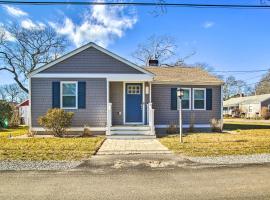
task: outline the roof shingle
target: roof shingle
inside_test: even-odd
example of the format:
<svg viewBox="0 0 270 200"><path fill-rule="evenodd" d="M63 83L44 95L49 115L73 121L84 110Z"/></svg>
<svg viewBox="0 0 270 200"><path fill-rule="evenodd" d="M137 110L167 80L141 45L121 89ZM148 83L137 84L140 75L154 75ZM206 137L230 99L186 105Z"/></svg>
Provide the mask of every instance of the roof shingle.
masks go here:
<svg viewBox="0 0 270 200"><path fill-rule="evenodd" d="M215 76L200 68L190 67L183 67L179 66L171 67L164 67L160 66L162 67L145 67L145 69L152 73L156 75L154 78L154 82L165 83L171 83L189 85L222 85L224 82Z"/></svg>

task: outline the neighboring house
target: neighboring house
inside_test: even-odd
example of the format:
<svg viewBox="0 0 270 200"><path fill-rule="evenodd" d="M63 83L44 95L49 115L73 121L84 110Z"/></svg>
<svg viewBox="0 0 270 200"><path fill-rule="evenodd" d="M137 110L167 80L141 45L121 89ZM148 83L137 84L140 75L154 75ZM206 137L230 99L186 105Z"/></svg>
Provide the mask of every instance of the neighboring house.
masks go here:
<svg viewBox="0 0 270 200"><path fill-rule="evenodd" d="M223 102L223 114L225 115L236 116L240 114L244 115L246 117L252 117L250 118L256 117L260 117L263 108L268 108L266 109L270 110L270 94L262 94L264 95L259 95L242 97L232 98Z"/></svg>
<svg viewBox="0 0 270 200"><path fill-rule="evenodd" d="M19 115L20 123L21 125L25 125L29 126L30 122L29 121L29 100L26 100L16 106L19 110Z"/></svg>
<svg viewBox="0 0 270 200"><path fill-rule="evenodd" d="M142 68L99 46L93 43L89 43L36 70L29 75L30 84L31 129L35 131L45 131L39 125L37 120L39 116L43 115L51 108L61 108L75 113L73 118L72 127L68 131L82 131L85 126L89 127L93 132L105 133L108 135L131 134L131 135L138 134L155 137L155 131L161 131L167 128L172 123L178 123L178 102L176 94L176 89L180 87L184 88L183 107L183 121L184 127L189 127L190 123L194 121L195 127L202 128L210 128L209 121L213 118L222 119L222 81L199 68L175 67L148 67Z"/></svg>

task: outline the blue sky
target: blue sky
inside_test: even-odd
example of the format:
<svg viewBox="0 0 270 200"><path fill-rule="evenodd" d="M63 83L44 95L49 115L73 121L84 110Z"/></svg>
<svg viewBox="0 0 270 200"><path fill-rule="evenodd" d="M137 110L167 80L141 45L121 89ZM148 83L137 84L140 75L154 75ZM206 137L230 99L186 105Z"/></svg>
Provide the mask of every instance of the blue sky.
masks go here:
<svg viewBox="0 0 270 200"><path fill-rule="evenodd" d="M139 7L123 8L115 10L115 8L80 6L20 6L19 5L6 7L0 5L0 23L4 24L10 21L16 21L26 27L43 25L55 27L59 34L63 34L69 37L72 42L69 49L73 49L89 41L93 41L126 58L134 61L131 55L137 45L153 34L160 35L166 34L175 37L178 48L177 54L182 57L188 54L194 50L198 52L186 62L191 64L199 62L208 64L218 71L223 70L247 70L266 69L270 68L270 61L269 57L270 47L270 10L224 9L169 8L167 8L167 12L157 17L152 15L153 8ZM237 77L250 83L256 82L263 73L254 73L236 74ZM10 75L0 71L0 84L12 83L12 79ZM260 1L249 1L249 3L257 3ZM222 1L231 3L234 1ZM228 72L226 76L231 75Z"/></svg>

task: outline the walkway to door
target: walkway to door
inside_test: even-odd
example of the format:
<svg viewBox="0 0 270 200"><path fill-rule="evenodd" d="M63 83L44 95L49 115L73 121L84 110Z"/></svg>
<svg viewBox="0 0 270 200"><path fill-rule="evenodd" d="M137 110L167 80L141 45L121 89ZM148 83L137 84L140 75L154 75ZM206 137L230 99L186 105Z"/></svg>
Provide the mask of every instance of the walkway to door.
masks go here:
<svg viewBox="0 0 270 200"><path fill-rule="evenodd" d="M97 155L111 155L132 154L171 154L171 152L156 139L140 139L136 140L114 139L107 139L103 144L97 153Z"/></svg>

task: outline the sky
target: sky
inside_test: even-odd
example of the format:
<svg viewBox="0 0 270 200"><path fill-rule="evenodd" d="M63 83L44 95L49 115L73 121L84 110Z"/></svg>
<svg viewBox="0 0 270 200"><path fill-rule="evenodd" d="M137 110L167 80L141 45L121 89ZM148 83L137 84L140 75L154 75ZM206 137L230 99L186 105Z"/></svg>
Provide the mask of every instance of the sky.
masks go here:
<svg viewBox="0 0 270 200"><path fill-rule="evenodd" d="M154 12L158 10L153 7L118 7L96 6L70 6L72 5L52 6L0 5L0 25L13 22L19 23L22 27L27 28L50 26L56 30L58 34L67 36L72 44L67 48L70 50L74 49L88 42L95 42L100 45L129 60L136 62L132 55L138 44L143 42L152 35L168 35L175 38L177 49L177 57L183 57L194 51L197 53L186 61L188 64L200 63L205 63L212 67L217 71L270 69L270 9L217 9L182 8L170 7L166 8L166 12L155 15ZM234 75L238 78L244 80L252 86L262 76L263 72L243 73L235 73L229 72L220 74L225 76ZM0 84L7 84L13 82L12 76L5 72L0 72ZM203 2L234 3L232 0L224 0L216 1L206 0ZM257 3L261 0L256 0L246 1L244 0L237 3Z"/></svg>

